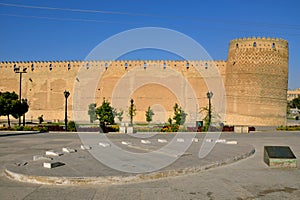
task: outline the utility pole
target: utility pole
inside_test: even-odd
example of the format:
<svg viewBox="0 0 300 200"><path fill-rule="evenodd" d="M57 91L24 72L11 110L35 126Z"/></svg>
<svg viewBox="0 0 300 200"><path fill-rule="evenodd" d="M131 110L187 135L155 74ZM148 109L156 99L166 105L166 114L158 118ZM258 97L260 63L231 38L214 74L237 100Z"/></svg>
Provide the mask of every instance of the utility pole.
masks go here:
<svg viewBox="0 0 300 200"><path fill-rule="evenodd" d="M23 68L22 72L21 70L20 72L20 67L17 67L15 64L14 66L14 71L15 73L19 73L20 74L19 78L20 76L19 85L19 100L21 103L22 88L22 74L24 73L28 73L26 72L27 68ZM23 114L23 126L25 126L25 114ZM19 116L19 126L21 126L21 116Z"/></svg>

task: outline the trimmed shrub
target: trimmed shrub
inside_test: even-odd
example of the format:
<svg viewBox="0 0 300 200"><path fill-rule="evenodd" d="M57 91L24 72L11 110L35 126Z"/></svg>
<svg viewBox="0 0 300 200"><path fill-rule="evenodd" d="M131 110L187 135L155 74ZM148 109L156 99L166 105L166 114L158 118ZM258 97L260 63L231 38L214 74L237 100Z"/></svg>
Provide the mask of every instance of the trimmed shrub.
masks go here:
<svg viewBox="0 0 300 200"><path fill-rule="evenodd" d="M76 132L76 125L74 121L69 121L67 125L68 131L75 132Z"/></svg>

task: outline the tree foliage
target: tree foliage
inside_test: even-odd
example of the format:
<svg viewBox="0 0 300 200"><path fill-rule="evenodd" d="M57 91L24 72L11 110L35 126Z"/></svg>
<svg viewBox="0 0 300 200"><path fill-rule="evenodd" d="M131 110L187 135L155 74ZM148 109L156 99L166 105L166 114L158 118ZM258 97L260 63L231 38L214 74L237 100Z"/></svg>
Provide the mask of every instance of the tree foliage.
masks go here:
<svg viewBox="0 0 300 200"><path fill-rule="evenodd" d="M43 115L40 115L38 118L39 124L43 123L44 122Z"/></svg>
<svg viewBox="0 0 300 200"><path fill-rule="evenodd" d="M67 130L72 132L76 132L76 123L73 121L69 121L67 125L68 126Z"/></svg>
<svg viewBox="0 0 300 200"><path fill-rule="evenodd" d="M28 112L29 106L27 102L27 99L21 99L21 102L20 100L14 101L12 116L15 118L18 118L23 115L27 112Z"/></svg>
<svg viewBox="0 0 300 200"><path fill-rule="evenodd" d="M294 98L291 102L291 108L296 108L300 109L300 97L296 97L298 98Z"/></svg>
<svg viewBox="0 0 300 200"><path fill-rule="evenodd" d="M121 110L118 112L115 108L114 110L114 116L116 116L118 118L119 122L122 122L123 118L124 111L122 110Z"/></svg>
<svg viewBox="0 0 300 200"><path fill-rule="evenodd" d="M211 113L211 118L209 121L209 107L207 106L200 108L200 114L205 117L202 118L202 119L204 123L202 129L203 132L209 131L210 129L210 125L211 127L214 126L218 131L224 125L222 121L220 121L220 116L215 111L214 107L212 105L211 109L212 115Z"/></svg>
<svg viewBox="0 0 300 200"><path fill-rule="evenodd" d="M203 122L204 120L204 125L202 129L203 133L204 132L208 131L209 127L209 109L207 105L206 107L202 107L200 110L200 114L204 115Z"/></svg>
<svg viewBox="0 0 300 200"><path fill-rule="evenodd" d="M21 102L18 98L18 95L14 92L3 92L5 93L0 92L0 116L7 116L8 124L9 128L11 126L10 124L10 120L9 116L11 115L15 118L17 119L19 117L25 114L28 110L29 106L27 100L28 99L21 99Z"/></svg>
<svg viewBox="0 0 300 200"><path fill-rule="evenodd" d="M113 111L114 109L107 100L104 99L101 106L97 107L95 111L98 119L99 121L104 123L107 124L114 124L114 115Z"/></svg>
<svg viewBox="0 0 300 200"><path fill-rule="evenodd" d="M163 127L161 131L164 132L177 132L179 129L180 125L183 125L185 122L187 114L186 114L180 106L176 103L175 104L173 108L174 112L174 114L173 118L169 117L168 120L168 122L169 124ZM173 124L173 119L176 122L174 123Z"/></svg>
<svg viewBox="0 0 300 200"><path fill-rule="evenodd" d="M175 124L178 125L183 125L185 122L187 114L186 114L180 106L176 103L175 102L174 108L173 106L174 112L173 120L175 120Z"/></svg>
<svg viewBox="0 0 300 200"><path fill-rule="evenodd" d="M152 116L153 118L154 113L150 106L149 106L147 111L145 113L146 120L149 124L152 120Z"/></svg>

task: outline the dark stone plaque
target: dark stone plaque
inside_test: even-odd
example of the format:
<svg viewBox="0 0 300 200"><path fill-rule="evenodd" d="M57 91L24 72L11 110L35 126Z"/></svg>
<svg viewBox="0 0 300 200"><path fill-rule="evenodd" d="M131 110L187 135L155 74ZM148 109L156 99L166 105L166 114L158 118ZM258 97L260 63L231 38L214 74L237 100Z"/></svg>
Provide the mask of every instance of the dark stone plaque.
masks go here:
<svg viewBox="0 0 300 200"><path fill-rule="evenodd" d="M281 167L286 168L297 167L297 161L296 157L290 148L291 147L285 146L265 146L264 149L264 162L270 166L271 167Z"/></svg>
<svg viewBox="0 0 300 200"><path fill-rule="evenodd" d="M292 151L291 150L288 146L265 146L265 150L266 150L270 158L296 158Z"/></svg>

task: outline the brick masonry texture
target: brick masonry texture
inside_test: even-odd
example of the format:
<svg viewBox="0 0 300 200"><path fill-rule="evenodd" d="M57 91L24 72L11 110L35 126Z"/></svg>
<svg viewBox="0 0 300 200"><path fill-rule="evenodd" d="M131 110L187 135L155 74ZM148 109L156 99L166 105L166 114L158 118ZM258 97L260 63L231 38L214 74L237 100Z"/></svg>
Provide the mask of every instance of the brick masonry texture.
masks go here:
<svg viewBox="0 0 300 200"><path fill-rule="evenodd" d="M26 115L27 120L36 119L42 114L45 120L62 122L64 118L64 98L63 93L66 89L71 92L68 107L68 118L72 121L74 107L72 99L75 84L84 84L84 80L78 76L78 73L99 73L95 86L95 91L91 91L90 103L95 103L99 106L104 98L112 102L113 106L120 110L124 110L124 121L128 121L127 112L130 98L134 98L137 111L134 122L145 122L145 112L150 105L154 112L153 121L163 123L172 115L174 103L179 103L187 113L187 122L193 122L201 119L200 108L207 106L208 101L206 95L208 88L201 71L209 70L213 65L219 70L226 92L226 107L225 124L232 125L275 126L286 124L286 100L288 80L288 41L281 39L255 37L235 39L230 41L227 61L214 61L192 60L185 61L165 60L128 60L106 61L25 61L13 62L4 61L0 62L0 92L14 91L19 95L19 74L14 73L14 68L27 68L27 73L22 76L22 98L27 98L31 109ZM117 100L113 101L114 91L123 91L125 96L119 95ZM87 108L82 114L82 121L88 121ZM143 83L136 88L136 82Z"/></svg>

